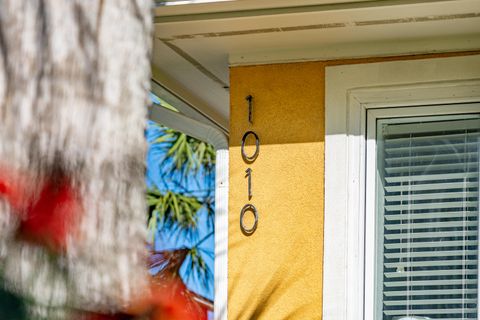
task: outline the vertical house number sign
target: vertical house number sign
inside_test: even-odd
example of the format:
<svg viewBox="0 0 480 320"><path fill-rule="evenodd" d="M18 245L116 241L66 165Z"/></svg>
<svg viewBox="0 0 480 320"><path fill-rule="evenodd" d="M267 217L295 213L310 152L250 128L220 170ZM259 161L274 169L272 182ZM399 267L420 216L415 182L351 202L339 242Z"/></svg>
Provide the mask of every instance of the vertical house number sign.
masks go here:
<svg viewBox="0 0 480 320"><path fill-rule="evenodd" d="M259 154L259 150L260 144L258 136L254 131L248 131L242 136L241 152L243 160L248 164L254 163ZM243 206L240 215L240 226L241 230L244 234L249 236L254 233L257 227L258 223L258 214L257 210L253 204L248 203ZM246 141L249 135L254 136L255 142L255 151L253 154L249 155L246 153L245 148ZM251 200L253 196L251 179L252 177L252 168L247 168L245 172L248 180L247 184L248 188L248 200ZM248 122L253 125L252 106L252 102L253 98L250 94L246 99L248 103ZM244 222L244 217L247 212L251 212L254 217L254 221L253 226L247 227Z"/></svg>

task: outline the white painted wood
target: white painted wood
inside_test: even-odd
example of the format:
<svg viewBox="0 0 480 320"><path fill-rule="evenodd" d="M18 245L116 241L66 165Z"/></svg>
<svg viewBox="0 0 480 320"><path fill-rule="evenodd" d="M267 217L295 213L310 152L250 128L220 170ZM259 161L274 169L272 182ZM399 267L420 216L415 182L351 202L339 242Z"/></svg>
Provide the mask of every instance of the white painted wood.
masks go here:
<svg viewBox="0 0 480 320"><path fill-rule="evenodd" d="M215 271L214 273L215 283L214 320L227 320L228 302L228 213L229 167L229 153L228 148L218 149L216 155L216 166L215 223Z"/></svg>
<svg viewBox="0 0 480 320"><path fill-rule="evenodd" d="M162 1L160 0L155 3L164 4L170 2L172 3L177 2L184 4L187 2L192 2L186 5L167 6L158 6L155 10L155 16L166 16L164 17L180 15L180 16L196 14L210 14L220 12L232 12L239 11L245 15L244 11L259 10L264 10L268 9L273 10L281 8L286 12L300 9L302 7L306 7L311 10L311 6L317 6L334 5L348 2L349 3L372 1L370 0L297 0L293 2L292 1L278 0L244 0L240 1L230 0L207 0L187 1Z"/></svg>
<svg viewBox="0 0 480 320"><path fill-rule="evenodd" d="M373 288L374 248L370 247L365 248L365 242L372 243L375 232L371 229L375 224L371 216L365 220L365 206L371 208L375 203L365 202L365 194L374 194L375 190L368 185L366 190L365 168L366 148L373 148L372 137L367 140L365 127L368 121L373 122L375 118L366 119L367 109L380 108L390 108L480 101L480 55L460 57L390 62L355 65L327 67L326 75L325 206L324 253L324 291L323 312L324 320L373 320ZM413 115L419 113L421 108L411 107L407 113ZM437 111L451 113L448 106L436 107ZM367 161L371 165L374 160L369 157ZM371 295L364 295L365 289ZM369 307L364 311L364 304Z"/></svg>
<svg viewBox="0 0 480 320"><path fill-rule="evenodd" d="M362 256L362 251L364 256L363 267L364 273L354 282L359 283L363 277L364 288L360 288L358 295L364 299L363 306L360 301L356 302L363 307L364 319L375 319L375 315L380 310L375 310L375 291L376 275L375 271L377 263L376 258L376 235L378 234L376 214L365 214L376 211L376 183L377 179L376 168L376 152L377 148L376 141L376 118L370 111L367 115L367 131L363 133L362 138L367 140L366 142L367 146L365 155L366 159L366 169L365 176L360 178L360 181L363 181L362 186L365 186L365 190L362 196L365 200L366 205L364 210L359 210L360 219L365 219L365 231L361 230L354 231L365 234L365 241L359 249L358 255ZM368 291L368 295L363 293Z"/></svg>

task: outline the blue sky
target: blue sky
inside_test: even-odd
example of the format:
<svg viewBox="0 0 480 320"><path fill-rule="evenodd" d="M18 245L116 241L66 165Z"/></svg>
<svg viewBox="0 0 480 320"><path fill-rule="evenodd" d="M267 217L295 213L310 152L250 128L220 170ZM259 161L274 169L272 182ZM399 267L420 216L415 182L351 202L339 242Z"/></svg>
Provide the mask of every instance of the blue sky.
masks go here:
<svg viewBox="0 0 480 320"><path fill-rule="evenodd" d="M146 132L146 136L149 143L149 150L147 154L147 166L146 181L149 188L156 187L161 191L169 190L186 192L191 195L202 197L206 196L209 192L214 196L214 177L205 178L203 172L190 176L179 185L166 178L161 176L161 163L165 156L165 152L157 148L150 148L153 139L162 131L153 123L149 121ZM209 236L214 230L213 223L209 223L206 209L202 209L199 215L197 235L190 239L183 235L167 231L160 232L156 235L155 250L165 250L179 248L186 246L190 247L205 238L199 246L202 255L213 274L214 266L214 235ZM189 260L185 262L180 271L182 277L186 283L189 289L213 301L213 276L207 288L194 276L187 278L188 264ZM152 97L154 102L157 102L155 97Z"/></svg>

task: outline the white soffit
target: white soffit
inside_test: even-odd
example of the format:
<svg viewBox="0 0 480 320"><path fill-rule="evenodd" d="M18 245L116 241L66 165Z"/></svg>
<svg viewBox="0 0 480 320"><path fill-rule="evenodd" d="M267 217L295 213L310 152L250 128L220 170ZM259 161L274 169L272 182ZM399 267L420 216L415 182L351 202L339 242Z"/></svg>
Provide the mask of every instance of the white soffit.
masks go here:
<svg viewBox="0 0 480 320"><path fill-rule="evenodd" d="M225 129L228 129L229 109L229 85L228 66L284 62L430 53L464 51L480 49L480 0L349 0L304 0L300 1L274 0L238 0L185 5L159 6L155 9L155 30L153 62L156 80L195 106Z"/></svg>

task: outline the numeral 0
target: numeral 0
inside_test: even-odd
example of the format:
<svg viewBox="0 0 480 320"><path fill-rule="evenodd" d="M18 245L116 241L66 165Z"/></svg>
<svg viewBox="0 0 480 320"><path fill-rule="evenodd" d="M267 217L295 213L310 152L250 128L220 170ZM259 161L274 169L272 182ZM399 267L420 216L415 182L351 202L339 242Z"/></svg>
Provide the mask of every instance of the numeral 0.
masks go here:
<svg viewBox="0 0 480 320"><path fill-rule="evenodd" d="M248 236L254 233L257 227L258 221L258 215L257 210L254 205L250 204L246 204L242 209L241 211L240 218L240 226L243 233ZM244 223L244 216L247 211L249 211L253 213L254 217L254 223L252 227L251 228L247 228Z"/></svg>
<svg viewBox="0 0 480 320"><path fill-rule="evenodd" d="M242 138L242 142L241 149L242 156L245 162L250 163L254 161L257 157L259 153L259 148L260 142L258 136L255 132L251 131L247 131ZM248 156L245 151L245 146L246 140L249 135L253 135L255 138L255 146L256 146L254 154L252 156Z"/></svg>

